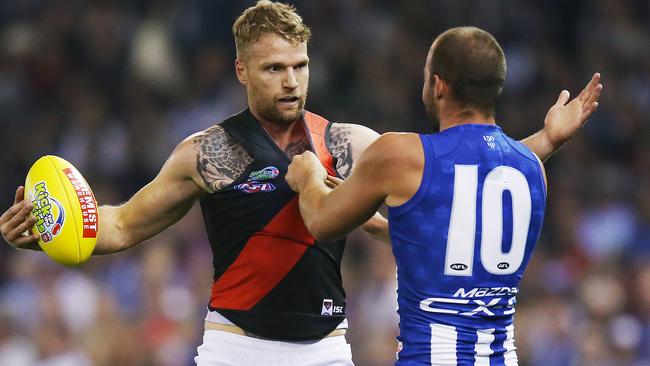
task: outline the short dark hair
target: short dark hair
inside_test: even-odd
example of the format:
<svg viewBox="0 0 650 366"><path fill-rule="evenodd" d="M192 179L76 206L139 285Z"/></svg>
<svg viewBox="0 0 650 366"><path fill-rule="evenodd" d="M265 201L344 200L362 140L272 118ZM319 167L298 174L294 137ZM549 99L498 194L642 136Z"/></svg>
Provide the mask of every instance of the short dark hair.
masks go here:
<svg viewBox="0 0 650 366"><path fill-rule="evenodd" d="M431 77L435 74L450 85L453 99L462 105L476 109L486 115L493 116L496 102L502 90L506 75L506 62L504 52L496 40L490 33L475 27L459 27L447 30L435 39L431 62Z"/></svg>

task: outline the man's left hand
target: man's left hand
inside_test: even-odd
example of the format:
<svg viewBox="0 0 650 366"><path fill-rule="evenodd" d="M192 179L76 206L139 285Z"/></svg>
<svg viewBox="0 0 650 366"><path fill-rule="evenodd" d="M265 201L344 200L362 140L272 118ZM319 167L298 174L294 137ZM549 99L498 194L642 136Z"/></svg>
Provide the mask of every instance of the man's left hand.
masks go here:
<svg viewBox="0 0 650 366"><path fill-rule="evenodd" d="M588 119L598 106L598 100L602 90L603 86L600 82L600 73L595 73L587 85L578 96L568 103L570 94L567 90L563 90L560 94L557 101L549 110L545 118L543 132L546 139L554 151L558 149L568 140L586 123Z"/></svg>

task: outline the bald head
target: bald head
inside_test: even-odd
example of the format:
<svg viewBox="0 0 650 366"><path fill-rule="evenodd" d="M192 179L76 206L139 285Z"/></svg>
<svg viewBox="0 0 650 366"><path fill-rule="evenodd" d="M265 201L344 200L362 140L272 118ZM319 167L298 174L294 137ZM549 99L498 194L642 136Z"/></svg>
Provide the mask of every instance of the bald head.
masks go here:
<svg viewBox="0 0 650 366"><path fill-rule="evenodd" d="M496 101L502 90L506 74L506 63L504 53L495 38L487 32L474 27L461 27L450 29L438 36L431 47L430 54L430 76L436 75L449 84L453 98L460 105L474 109L486 116L493 116Z"/></svg>

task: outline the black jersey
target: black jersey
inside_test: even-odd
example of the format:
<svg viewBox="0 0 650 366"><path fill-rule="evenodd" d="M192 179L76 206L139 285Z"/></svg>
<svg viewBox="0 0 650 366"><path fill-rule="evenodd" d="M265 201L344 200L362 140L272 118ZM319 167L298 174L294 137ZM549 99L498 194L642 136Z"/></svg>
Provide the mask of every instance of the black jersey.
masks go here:
<svg viewBox="0 0 650 366"><path fill-rule="evenodd" d="M221 123L222 128L243 147L254 160L243 174L227 187L202 199L201 205L209 239L213 252L214 280L209 308L215 310L246 331L265 338L290 341L320 339L337 327L345 318L345 298L340 271L340 266L344 248L344 239L333 242L318 242L307 230L300 215L297 195L289 187L284 179L290 160L247 109ZM304 112L302 120L313 151L331 175L336 175L333 159L326 146L325 140L330 124L326 119L309 112Z"/></svg>

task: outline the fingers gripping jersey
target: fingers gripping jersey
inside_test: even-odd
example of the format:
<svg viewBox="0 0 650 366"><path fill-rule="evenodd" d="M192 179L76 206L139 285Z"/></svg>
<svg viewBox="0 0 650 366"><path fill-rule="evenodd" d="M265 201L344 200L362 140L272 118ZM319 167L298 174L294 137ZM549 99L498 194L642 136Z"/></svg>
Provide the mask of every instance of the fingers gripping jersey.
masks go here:
<svg viewBox="0 0 650 366"><path fill-rule="evenodd" d="M425 165L421 184L416 194L402 206L389 209L390 232L398 269L398 299L400 319L400 337L403 347L397 365L516 365L513 325L514 308L521 278L530 258L542 226L546 195L544 180L539 161L524 145L506 136L498 126L471 124L453 127L435 135L420 135L425 155Z"/></svg>
<svg viewBox="0 0 650 366"><path fill-rule="evenodd" d="M290 161L255 119L248 109L222 122L223 129L246 150L253 160L242 176L223 189L202 199L201 204L208 235L213 251L214 280L209 308L215 310L246 331L269 339L295 341L323 338L344 320L345 298L340 271L344 240L333 242L317 242L306 228L300 215L297 195L289 187L284 179ZM305 112L303 116L304 127L314 151L331 175L336 175L332 157L326 148L323 138L330 123L313 113Z"/></svg>

